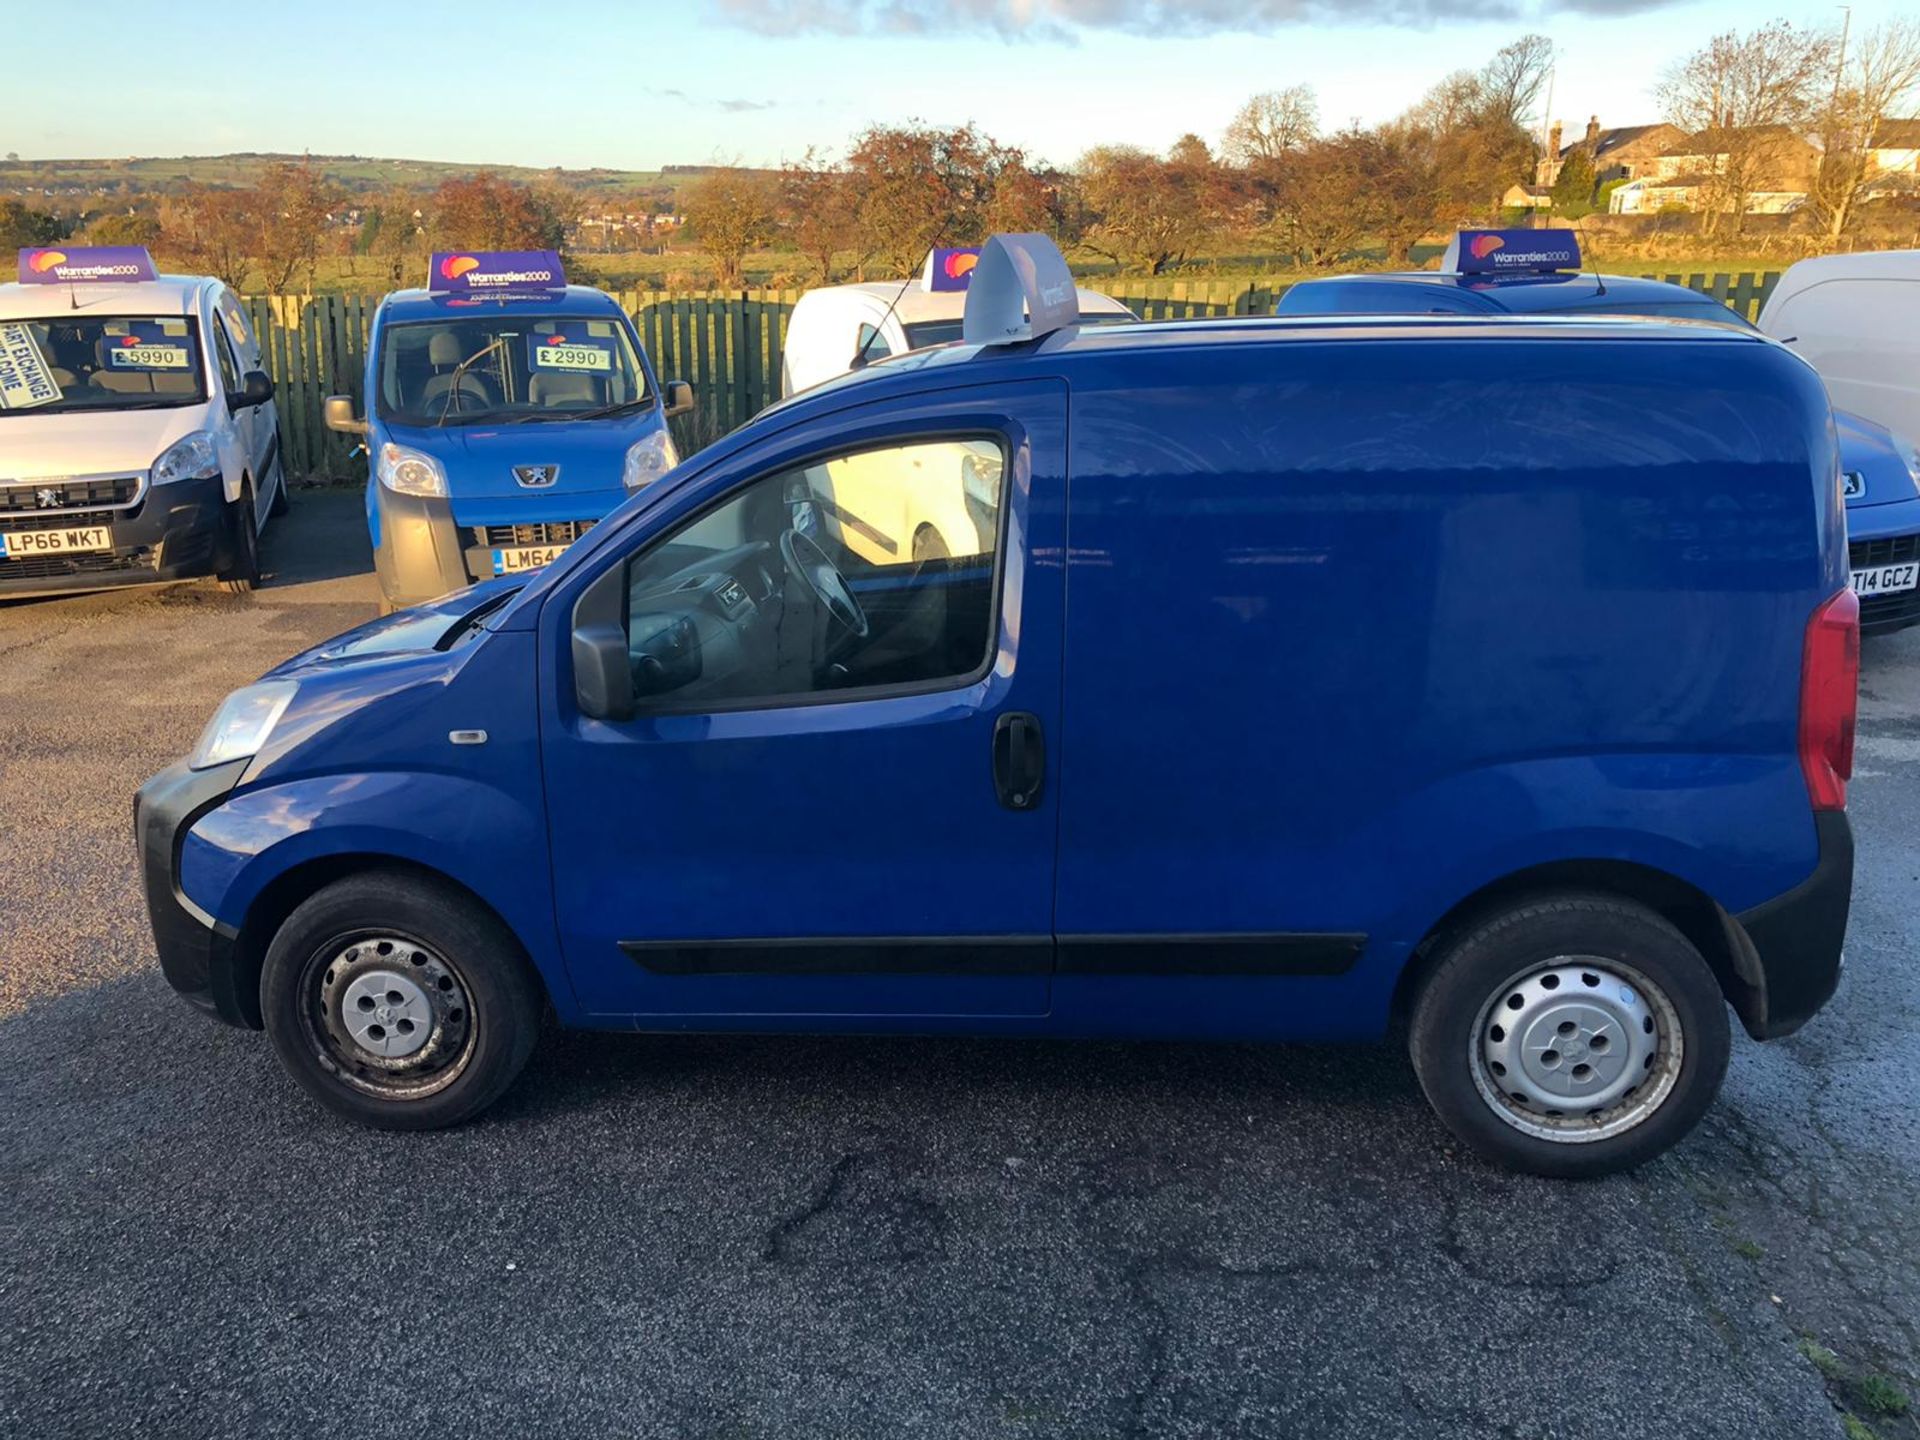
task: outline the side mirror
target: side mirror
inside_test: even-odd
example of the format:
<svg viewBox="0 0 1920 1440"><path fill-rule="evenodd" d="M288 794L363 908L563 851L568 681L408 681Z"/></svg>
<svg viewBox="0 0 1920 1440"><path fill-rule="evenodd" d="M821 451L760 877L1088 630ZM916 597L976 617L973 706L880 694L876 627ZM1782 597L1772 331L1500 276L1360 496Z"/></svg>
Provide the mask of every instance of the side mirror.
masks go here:
<svg viewBox="0 0 1920 1440"><path fill-rule="evenodd" d="M623 563L614 565L588 587L574 607L571 645L576 704L582 715L601 720L625 721L634 714L635 692L625 623L627 566Z"/></svg>
<svg viewBox="0 0 1920 1440"><path fill-rule="evenodd" d="M325 423L329 429L348 434L367 435L369 427L365 420L356 416L351 396L335 395L325 399L323 412Z"/></svg>
<svg viewBox="0 0 1920 1440"><path fill-rule="evenodd" d="M229 407L235 409L257 407L270 401L275 393L272 379L262 370L251 370L244 375L241 389L228 394Z"/></svg>
<svg viewBox="0 0 1920 1440"><path fill-rule="evenodd" d="M695 401L691 385L687 382L680 380L665 381L663 393L664 403L664 415L669 418L682 414L691 413L695 408Z"/></svg>

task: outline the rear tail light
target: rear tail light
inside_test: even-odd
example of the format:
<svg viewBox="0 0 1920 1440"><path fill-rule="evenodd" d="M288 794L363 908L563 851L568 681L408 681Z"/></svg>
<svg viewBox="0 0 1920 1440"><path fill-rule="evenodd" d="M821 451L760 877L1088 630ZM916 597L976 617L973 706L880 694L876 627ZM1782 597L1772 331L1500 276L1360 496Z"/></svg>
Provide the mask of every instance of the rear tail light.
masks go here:
<svg viewBox="0 0 1920 1440"><path fill-rule="evenodd" d="M1859 600L1850 587L1824 602L1812 615L1806 628L1800 698L1799 754L1814 810L1842 810L1846 803L1846 787L1852 771L1856 724L1859 659Z"/></svg>

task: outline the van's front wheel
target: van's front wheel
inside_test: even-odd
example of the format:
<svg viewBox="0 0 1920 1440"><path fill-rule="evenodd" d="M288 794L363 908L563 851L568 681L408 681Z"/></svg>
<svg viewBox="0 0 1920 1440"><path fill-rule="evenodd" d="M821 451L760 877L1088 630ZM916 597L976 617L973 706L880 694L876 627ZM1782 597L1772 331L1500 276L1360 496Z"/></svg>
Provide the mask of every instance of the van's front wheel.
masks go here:
<svg viewBox="0 0 1920 1440"><path fill-rule="evenodd" d="M380 873L353 877L323 888L295 909L271 941L262 972L262 1008L266 1028L283 1066L313 1096L344 1117L378 1128L420 1130L454 1125L477 1114L508 1088L531 1053L538 1026L541 998L527 962L513 936L458 891L425 877Z"/></svg>
<svg viewBox="0 0 1920 1440"><path fill-rule="evenodd" d="M1409 1050L1429 1102L1453 1131L1478 1152L1515 1169L1557 1177L1591 1176L1629 1169L1664 1151L1689 1132L1717 1095L1731 1052L1730 1026L1718 983L1700 953L1665 919L1642 907L1610 896L1568 896L1539 898L1482 920L1448 945L1420 992L1413 1015Z"/></svg>

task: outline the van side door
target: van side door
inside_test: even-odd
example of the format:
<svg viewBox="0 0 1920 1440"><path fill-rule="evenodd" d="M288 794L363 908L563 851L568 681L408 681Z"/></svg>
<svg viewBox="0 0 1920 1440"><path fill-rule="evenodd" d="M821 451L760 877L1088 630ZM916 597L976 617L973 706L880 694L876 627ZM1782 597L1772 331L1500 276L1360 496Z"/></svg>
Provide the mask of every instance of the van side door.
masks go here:
<svg viewBox="0 0 1920 1440"><path fill-rule="evenodd" d="M1056 818L1047 737L1058 723L1063 577L1066 389L1055 381L969 387L861 405L790 427L676 482L558 583L540 611L542 738L559 936L577 1000L590 1013L764 1024L767 1016L1040 1017L1049 1009ZM866 495L939 477L974 521L973 540L934 558L874 548L835 490L855 470ZM614 596L637 695L631 719L596 719L577 703L571 637L588 593Z"/></svg>

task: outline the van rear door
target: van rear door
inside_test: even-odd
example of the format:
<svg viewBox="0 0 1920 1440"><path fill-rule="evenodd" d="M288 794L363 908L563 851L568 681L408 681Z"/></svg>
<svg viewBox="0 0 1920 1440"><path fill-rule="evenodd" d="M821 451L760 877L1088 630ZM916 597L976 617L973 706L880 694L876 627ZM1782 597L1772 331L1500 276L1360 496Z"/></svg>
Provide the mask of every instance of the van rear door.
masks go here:
<svg viewBox="0 0 1920 1440"><path fill-rule="evenodd" d="M1058 727L1063 579L1066 393L1058 383L1029 382L867 404L783 431L690 480L667 511L613 555L600 555L559 586L542 611L542 728L558 927L578 1001L591 1013L704 1018L795 1016L1042 1016L1049 1006L1056 819L1046 740ZM627 649L641 692L631 720L595 720L577 708L570 647L578 597L617 569ZM976 522L972 540L944 523L939 546L920 538L926 493L939 487ZM892 476L892 504L875 503Z"/></svg>

